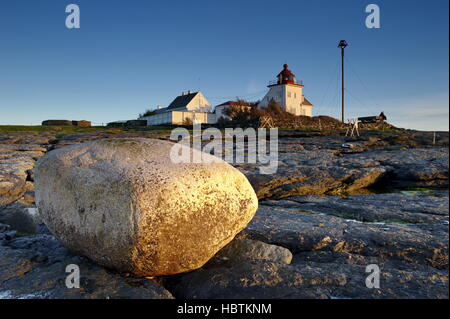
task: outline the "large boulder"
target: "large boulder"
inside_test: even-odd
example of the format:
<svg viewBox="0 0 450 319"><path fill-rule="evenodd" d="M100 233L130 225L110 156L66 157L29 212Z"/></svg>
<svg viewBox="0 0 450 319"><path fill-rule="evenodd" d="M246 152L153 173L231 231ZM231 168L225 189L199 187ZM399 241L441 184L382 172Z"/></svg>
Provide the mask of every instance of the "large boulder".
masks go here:
<svg viewBox="0 0 450 319"><path fill-rule="evenodd" d="M105 139L65 147L50 152L38 161L35 171L36 202L43 220L50 230L67 248L84 255L104 266L143 276L167 275L188 271L201 267L217 252L228 243L245 227L255 214L258 204L255 193L245 176L230 165L198 150L184 149L192 154L201 155L212 163L174 163L170 157L173 142L140 138L125 139Z"/></svg>

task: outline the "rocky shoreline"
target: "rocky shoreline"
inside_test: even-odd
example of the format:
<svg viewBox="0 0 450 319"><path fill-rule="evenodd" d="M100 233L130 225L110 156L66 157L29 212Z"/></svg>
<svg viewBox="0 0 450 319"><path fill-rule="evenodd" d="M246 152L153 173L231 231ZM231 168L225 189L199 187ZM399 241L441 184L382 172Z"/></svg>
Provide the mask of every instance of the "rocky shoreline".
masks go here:
<svg viewBox="0 0 450 319"><path fill-rule="evenodd" d="M256 165L241 164L235 166L250 179L259 199L259 209L247 228L231 243L200 269L183 274L153 278L142 278L115 272L97 265L85 257L77 255L64 248L39 220L34 201L34 167L37 159L53 149L100 138L141 137L168 139L168 134L149 131L125 132L95 131L61 136L54 133L0 133L0 298L371 298L448 298L448 151L448 133L440 133L434 146L429 132L364 132L361 138L349 139L335 133L280 131L278 172L272 175L260 175ZM81 289L67 289L64 283L67 275L64 268L69 264L78 264L81 269ZM378 264L381 272L381 289L370 289L365 286L366 268L370 264Z"/></svg>

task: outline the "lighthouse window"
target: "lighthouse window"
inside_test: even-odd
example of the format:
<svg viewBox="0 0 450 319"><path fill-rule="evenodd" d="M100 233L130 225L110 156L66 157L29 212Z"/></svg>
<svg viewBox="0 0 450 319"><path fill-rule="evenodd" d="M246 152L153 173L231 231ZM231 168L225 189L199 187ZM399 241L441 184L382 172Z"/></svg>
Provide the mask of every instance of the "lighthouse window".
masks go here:
<svg viewBox="0 0 450 319"><path fill-rule="evenodd" d="M294 98L296 98L296 93L294 93Z"/></svg>
<svg viewBox="0 0 450 319"><path fill-rule="evenodd" d="M290 99L291 96L291 92L288 92L287 95Z"/></svg>

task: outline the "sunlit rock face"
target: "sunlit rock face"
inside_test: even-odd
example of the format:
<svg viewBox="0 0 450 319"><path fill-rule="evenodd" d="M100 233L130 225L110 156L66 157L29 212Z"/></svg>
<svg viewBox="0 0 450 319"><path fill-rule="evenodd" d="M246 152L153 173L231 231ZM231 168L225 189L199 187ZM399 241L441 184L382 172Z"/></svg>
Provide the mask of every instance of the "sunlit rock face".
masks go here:
<svg viewBox="0 0 450 319"><path fill-rule="evenodd" d="M48 153L38 161L35 173L36 202L43 220L51 231L67 248L84 255L104 266L144 276L166 275L188 271L201 267L218 251L233 239L235 235L245 228L256 212L258 203L254 190L244 175L230 165L220 160L213 163L174 163L169 156L174 144L167 141L139 138L121 139L104 139L61 148ZM190 155L199 155L200 151L189 149ZM213 156L202 153L204 159Z"/></svg>

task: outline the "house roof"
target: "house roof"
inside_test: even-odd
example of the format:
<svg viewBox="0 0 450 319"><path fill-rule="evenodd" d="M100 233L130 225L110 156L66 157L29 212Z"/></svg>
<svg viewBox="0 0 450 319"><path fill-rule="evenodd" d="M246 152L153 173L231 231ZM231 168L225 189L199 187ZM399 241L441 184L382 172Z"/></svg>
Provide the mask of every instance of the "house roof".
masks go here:
<svg viewBox="0 0 450 319"><path fill-rule="evenodd" d="M304 100L302 104L302 105L306 105L313 106L313 104L305 97L304 96Z"/></svg>
<svg viewBox="0 0 450 319"><path fill-rule="evenodd" d="M158 114L167 112L168 107L163 107L165 108L161 108L153 110L154 114Z"/></svg>
<svg viewBox="0 0 450 319"><path fill-rule="evenodd" d="M217 105L218 106L232 105L237 106L250 106L249 104L245 102L233 101L228 101L226 102L225 102L221 104Z"/></svg>
<svg viewBox="0 0 450 319"><path fill-rule="evenodd" d="M182 95L176 97L167 108L168 109L181 108L186 107L199 92L192 92L194 93L190 93Z"/></svg>

